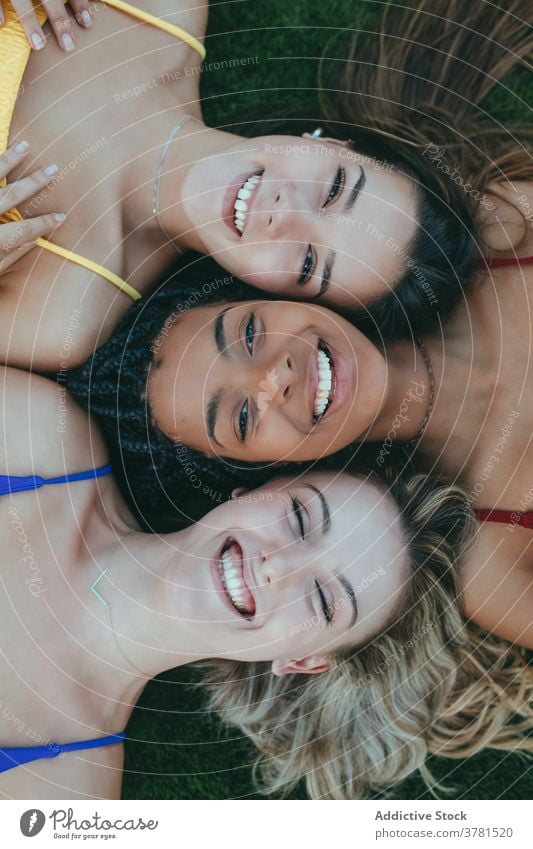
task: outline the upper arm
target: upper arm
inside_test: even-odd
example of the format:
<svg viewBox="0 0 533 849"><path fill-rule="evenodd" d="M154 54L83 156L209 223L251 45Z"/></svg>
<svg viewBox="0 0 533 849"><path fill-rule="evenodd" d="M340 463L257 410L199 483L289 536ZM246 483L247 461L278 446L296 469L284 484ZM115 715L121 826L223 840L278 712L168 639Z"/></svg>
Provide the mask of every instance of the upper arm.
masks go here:
<svg viewBox="0 0 533 849"><path fill-rule="evenodd" d="M492 528L486 527L481 529L478 542L466 560L463 573L463 585L466 615L483 629L511 642L533 650L533 533L516 526L500 525Z"/></svg>
<svg viewBox="0 0 533 849"><path fill-rule="evenodd" d="M48 477L105 464L107 460L107 451L97 428L93 426L87 413L79 407L63 385L22 370L0 367L0 399L3 409L0 430L0 468L3 473L18 475L37 474Z"/></svg>

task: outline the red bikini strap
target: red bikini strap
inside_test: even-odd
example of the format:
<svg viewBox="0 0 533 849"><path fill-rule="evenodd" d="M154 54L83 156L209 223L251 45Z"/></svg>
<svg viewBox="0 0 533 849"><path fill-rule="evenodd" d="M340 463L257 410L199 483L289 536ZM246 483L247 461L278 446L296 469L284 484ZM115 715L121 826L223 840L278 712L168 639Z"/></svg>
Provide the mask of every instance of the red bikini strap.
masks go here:
<svg viewBox="0 0 533 849"><path fill-rule="evenodd" d="M533 512L527 512L486 509L476 509L474 512L480 521L496 522L515 525L519 525L524 528L533 529Z"/></svg>
<svg viewBox="0 0 533 849"><path fill-rule="evenodd" d="M511 258L493 258L487 263L489 268L493 268L511 266L519 266L533 263L533 256L527 256L529 257ZM482 268L485 264L482 260L479 265Z"/></svg>

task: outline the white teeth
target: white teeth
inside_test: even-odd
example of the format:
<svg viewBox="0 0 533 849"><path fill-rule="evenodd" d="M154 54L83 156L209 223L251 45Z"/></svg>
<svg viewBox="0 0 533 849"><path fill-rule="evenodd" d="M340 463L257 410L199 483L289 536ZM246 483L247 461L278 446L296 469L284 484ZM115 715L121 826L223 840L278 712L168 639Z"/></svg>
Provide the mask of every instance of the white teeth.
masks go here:
<svg viewBox="0 0 533 849"><path fill-rule="evenodd" d="M250 595L244 583L240 566L235 566L232 559L231 550L223 552L220 558L219 571L223 585L228 593L233 603L242 613L246 614L250 612L246 608L246 599L249 599Z"/></svg>
<svg viewBox="0 0 533 849"><path fill-rule="evenodd" d="M332 373L329 358L323 350L318 349L317 353L318 373L318 385L314 405L314 416L318 418L322 416L327 406L332 384Z"/></svg>
<svg viewBox="0 0 533 849"><path fill-rule="evenodd" d="M254 175L247 180L238 192L234 207L235 216L234 221L237 230L242 234L244 227L244 223L245 215L248 210L248 202L252 195L255 188L261 179L261 175Z"/></svg>

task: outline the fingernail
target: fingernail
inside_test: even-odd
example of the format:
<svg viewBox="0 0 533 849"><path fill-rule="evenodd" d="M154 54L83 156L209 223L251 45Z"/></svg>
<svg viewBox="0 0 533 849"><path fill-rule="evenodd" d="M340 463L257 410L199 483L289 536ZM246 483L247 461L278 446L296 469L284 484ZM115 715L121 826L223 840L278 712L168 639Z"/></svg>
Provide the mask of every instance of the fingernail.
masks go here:
<svg viewBox="0 0 533 849"><path fill-rule="evenodd" d="M61 40L62 45L66 52L70 52L74 50L75 46L73 39L70 34L66 33L62 35Z"/></svg>
<svg viewBox="0 0 533 849"><path fill-rule="evenodd" d="M35 50L42 50L45 46L45 41L41 34L34 32L31 36L31 41L32 45Z"/></svg>
<svg viewBox="0 0 533 849"><path fill-rule="evenodd" d="M29 149L29 145L27 141L23 140L16 145L14 149L15 153L20 155L24 153Z"/></svg>
<svg viewBox="0 0 533 849"><path fill-rule="evenodd" d="M54 176L58 171L59 170L57 165L56 164L52 164L44 168L44 172L46 176Z"/></svg>
<svg viewBox="0 0 533 849"><path fill-rule="evenodd" d="M57 213L53 215L53 218L56 223L63 223L66 219L66 215L61 213Z"/></svg>
<svg viewBox="0 0 533 849"><path fill-rule="evenodd" d="M87 27L91 27L93 22L92 21L92 17L89 11L85 10L81 12L81 18L84 26Z"/></svg>

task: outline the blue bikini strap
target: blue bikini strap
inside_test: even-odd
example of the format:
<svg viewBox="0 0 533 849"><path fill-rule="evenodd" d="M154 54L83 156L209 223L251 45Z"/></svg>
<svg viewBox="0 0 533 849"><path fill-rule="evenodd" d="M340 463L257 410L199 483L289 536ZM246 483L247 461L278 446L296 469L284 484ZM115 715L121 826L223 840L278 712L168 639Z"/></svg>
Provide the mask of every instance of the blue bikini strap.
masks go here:
<svg viewBox="0 0 533 849"><path fill-rule="evenodd" d="M57 757L61 754L76 751L104 747L121 743L126 739L125 731L118 734L95 739L66 744L51 743L45 746L14 747L0 748L0 773L20 765L40 759Z"/></svg>
<svg viewBox="0 0 533 849"><path fill-rule="evenodd" d="M51 478L44 478L38 475L20 476L0 475L0 494L9 494L29 490L35 490L47 485L63 484L70 483L98 478L112 473L112 466L108 464L101 467L67 475Z"/></svg>

